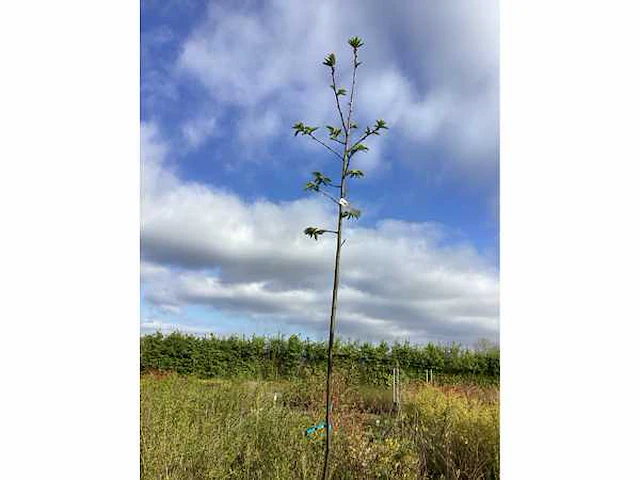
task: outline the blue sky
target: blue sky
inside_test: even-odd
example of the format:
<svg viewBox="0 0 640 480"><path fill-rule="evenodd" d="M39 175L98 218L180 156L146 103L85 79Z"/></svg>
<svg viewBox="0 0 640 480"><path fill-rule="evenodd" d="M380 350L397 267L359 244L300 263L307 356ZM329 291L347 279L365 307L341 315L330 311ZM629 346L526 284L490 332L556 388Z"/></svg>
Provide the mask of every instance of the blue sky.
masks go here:
<svg viewBox="0 0 640 480"><path fill-rule="evenodd" d="M498 7L494 1L402 2L394 5L366 1L309 3L280 1L160 2L143 2L141 12L142 332L177 329L199 333L296 333L320 339L326 335L333 242L328 237L317 243L303 237L303 228L318 222L333 225L331 205L301 190L313 169L334 174L336 163L321 147L291 134L291 125L299 119L314 125L335 124L335 111L326 68L320 65L325 54L335 51L346 88L350 52L345 40L356 34L364 39L355 98L355 120L362 126L384 117L391 129L368 144L371 149L356 160L366 177L352 182L350 200L364 210L361 219L349 225L338 329L342 336L372 340L451 341L470 343L481 337L497 340L499 303L498 272L499 191L498 124Z"/></svg>

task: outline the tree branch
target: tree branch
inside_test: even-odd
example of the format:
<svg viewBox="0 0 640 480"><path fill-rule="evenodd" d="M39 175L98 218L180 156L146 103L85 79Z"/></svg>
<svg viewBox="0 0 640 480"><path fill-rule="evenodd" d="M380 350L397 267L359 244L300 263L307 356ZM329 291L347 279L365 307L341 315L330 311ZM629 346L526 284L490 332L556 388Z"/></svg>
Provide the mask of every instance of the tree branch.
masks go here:
<svg viewBox="0 0 640 480"><path fill-rule="evenodd" d="M321 193L322 194L330 199L335 203L339 205L340 205L339 201L334 197L326 192L319 188L318 188L317 192Z"/></svg>
<svg viewBox="0 0 640 480"><path fill-rule="evenodd" d="M310 132L309 136L317 142L321 144L335 155L342 161L343 159L342 155L341 155L335 150L321 140L316 137L311 133Z"/></svg>
<svg viewBox="0 0 640 480"><path fill-rule="evenodd" d="M350 130L351 126L351 117L353 110L353 100L354 96L355 86L356 71L358 66L357 57L357 50L358 49L354 48L354 65L352 77L352 82L350 94L349 109L347 122Z"/></svg>
<svg viewBox="0 0 640 480"><path fill-rule="evenodd" d="M332 90L334 91L334 95L336 100L337 107L339 114L345 133L347 132L347 126L345 123L344 118L339 100L339 97L337 93L337 88L335 78L335 68L331 66L332 86Z"/></svg>
<svg viewBox="0 0 640 480"><path fill-rule="evenodd" d="M348 170L351 156L349 153L350 149L348 144L351 127L351 118L353 110L353 102L355 86L356 71L358 66L357 57L357 48L353 48L353 67L352 82L350 94L348 117L347 121L348 127L345 136L345 147L344 156L342 160L343 162L342 177L343 181ZM345 197L347 188L345 183L342 193Z"/></svg>
<svg viewBox="0 0 640 480"><path fill-rule="evenodd" d="M356 147L358 144L362 143L365 139L374 134L380 129L374 129L364 135L352 145L352 148Z"/></svg>

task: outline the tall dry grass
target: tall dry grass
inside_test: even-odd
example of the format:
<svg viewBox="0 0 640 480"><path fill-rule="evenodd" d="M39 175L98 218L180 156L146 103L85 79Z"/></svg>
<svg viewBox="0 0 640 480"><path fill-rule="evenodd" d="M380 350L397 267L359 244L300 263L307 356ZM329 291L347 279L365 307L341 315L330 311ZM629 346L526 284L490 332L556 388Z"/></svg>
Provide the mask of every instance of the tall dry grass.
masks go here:
<svg viewBox="0 0 640 480"><path fill-rule="evenodd" d="M323 419L323 385L321 379L277 382L254 381L204 380L171 374L159 377L144 374L141 379L141 478L147 479L317 479L322 467L323 440L321 431L306 437L304 431ZM464 390L416 384L407 386L401 411L394 410L389 393L384 390L355 385L343 378L337 382L335 413L335 438L332 468L334 479L468 479L479 480L499 478L498 455L498 400L494 390L468 388Z"/></svg>

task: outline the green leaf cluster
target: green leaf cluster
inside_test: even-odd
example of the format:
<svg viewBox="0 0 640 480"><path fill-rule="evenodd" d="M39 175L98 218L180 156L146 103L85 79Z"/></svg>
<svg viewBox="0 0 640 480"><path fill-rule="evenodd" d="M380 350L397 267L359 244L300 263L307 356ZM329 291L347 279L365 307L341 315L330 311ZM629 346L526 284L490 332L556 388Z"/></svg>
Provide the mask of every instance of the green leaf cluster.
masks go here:
<svg viewBox="0 0 640 480"><path fill-rule="evenodd" d="M356 49L362 47L364 44L362 40L359 37L355 36L348 40L348 44L354 49Z"/></svg>
<svg viewBox="0 0 640 480"><path fill-rule="evenodd" d="M362 143L359 143L355 145L349 150L349 155L351 156L357 152L362 151L367 151L369 150L368 146Z"/></svg>
<svg viewBox="0 0 640 480"><path fill-rule="evenodd" d="M306 135L310 135L318 129L318 127L313 127L305 125L303 122L297 122L291 127L294 131L294 136L297 136L299 134Z"/></svg>
<svg viewBox="0 0 640 480"><path fill-rule="evenodd" d="M336 57L334 53L329 53L325 58L323 62L323 65L333 68L335 67L336 63Z"/></svg>
<svg viewBox="0 0 640 480"><path fill-rule="evenodd" d="M329 138L333 140L337 140L342 133L342 129L327 125L326 128L328 129L329 133Z"/></svg>
<svg viewBox="0 0 640 480"><path fill-rule="evenodd" d="M314 175L314 182L318 185L322 184L323 185L331 185L331 179L320 172L319 171L315 171L311 173Z"/></svg>
<svg viewBox="0 0 640 480"><path fill-rule="evenodd" d="M378 119L376 122L375 129L377 130L384 129L388 129L386 122L382 119Z"/></svg>
<svg viewBox="0 0 640 480"><path fill-rule="evenodd" d="M318 171L314 171L313 174L314 178L311 182L307 182L304 188L304 190L310 191L314 191L319 192L320 190L320 185L331 186L331 178L327 177L322 173Z"/></svg>
<svg viewBox="0 0 640 480"><path fill-rule="evenodd" d="M353 208L349 208L342 213L342 217L348 219L356 219L360 218L361 215L361 211L357 209Z"/></svg>
<svg viewBox="0 0 640 480"><path fill-rule="evenodd" d="M361 170L357 169L353 169L349 170L344 174L350 178L360 178L364 176L364 174Z"/></svg>
<svg viewBox="0 0 640 480"><path fill-rule="evenodd" d="M380 135L379 131L384 129L388 129L388 127L385 121L381 119L378 119L373 129L371 127L367 126L365 130L365 132L366 136L373 135Z"/></svg>
<svg viewBox="0 0 640 480"><path fill-rule="evenodd" d="M308 237L313 238L317 241L318 240L318 236L323 234L327 232L327 230L316 227L307 227L304 231L305 235L310 236Z"/></svg>

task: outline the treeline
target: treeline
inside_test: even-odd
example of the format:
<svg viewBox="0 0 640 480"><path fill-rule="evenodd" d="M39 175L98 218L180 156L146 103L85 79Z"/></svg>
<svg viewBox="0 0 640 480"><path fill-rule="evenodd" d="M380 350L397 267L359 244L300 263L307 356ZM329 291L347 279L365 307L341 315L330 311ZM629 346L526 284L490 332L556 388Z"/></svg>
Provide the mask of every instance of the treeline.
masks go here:
<svg viewBox="0 0 640 480"><path fill-rule="evenodd" d="M218 377L229 378L259 378L270 379L304 377L326 372L327 343L303 340L294 335L288 338L280 337L219 337L211 335L203 337L178 333L165 334L143 335L140 340L140 372L157 371L174 371L181 374L191 374L206 378ZM499 348L489 345L476 349L464 348L458 344L442 345L433 344L413 345L408 343L376 344L338 340L336 347L336 367L352 379L365 383L379 384L387 381L393 367L400 367L403 377L417 379L425 378L426 369L433 369L437 378L442 376L461 378L472 376L477 379L497 381L499 374Z"/></svg>

